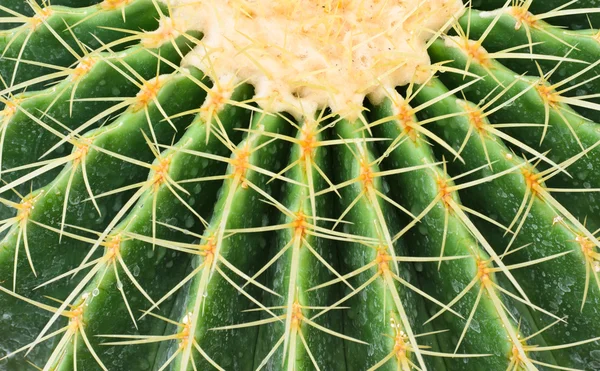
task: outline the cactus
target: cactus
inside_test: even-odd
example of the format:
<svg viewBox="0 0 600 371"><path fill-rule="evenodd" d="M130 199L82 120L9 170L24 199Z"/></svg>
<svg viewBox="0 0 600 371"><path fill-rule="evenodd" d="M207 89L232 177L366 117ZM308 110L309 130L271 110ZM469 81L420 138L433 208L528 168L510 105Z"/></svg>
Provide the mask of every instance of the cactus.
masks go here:
<svg viewBox="0 0 600 371"><path fill-rule="evenodd" d="M54 0L6 0L0 8L0 370L369 370L600 370L600 175L600 34L599 1L512 0L334 1Z"/></svg>

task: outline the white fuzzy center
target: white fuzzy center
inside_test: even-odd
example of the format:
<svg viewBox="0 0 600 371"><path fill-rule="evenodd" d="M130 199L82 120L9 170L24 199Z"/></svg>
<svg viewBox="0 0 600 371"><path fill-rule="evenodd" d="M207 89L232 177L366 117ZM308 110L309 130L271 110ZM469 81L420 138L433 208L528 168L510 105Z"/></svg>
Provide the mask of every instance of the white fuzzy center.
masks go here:
<svg viewBox="0 0 600 371"><path fill-rule="evenodd" d="M203 41L185 58L184 65L192 65L204 71L213 81L230 87L243 81L254 85L259 105L270 112L286 111L298 117L314 115L318 109L328 107L338 114L354 119L361 110L365 96L377 101L386 95L386 90L412 82L422 82L430 72L430 61L426 51L426 43L439 30L446 27L463 9L462 0L175 0L171 0L173 7L173 20L182 29L203 31Z"/></svg>

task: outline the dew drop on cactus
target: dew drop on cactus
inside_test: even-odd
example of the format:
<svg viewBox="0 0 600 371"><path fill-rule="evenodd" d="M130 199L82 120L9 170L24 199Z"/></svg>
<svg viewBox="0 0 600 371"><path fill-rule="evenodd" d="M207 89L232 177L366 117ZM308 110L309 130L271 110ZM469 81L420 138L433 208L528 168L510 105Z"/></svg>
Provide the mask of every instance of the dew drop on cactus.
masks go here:
<svg viewBox="0 0 600 371"><path fill-rule="evenodd" d="M600 239L600 89L600 4L595 0L471 0L281 0L3 0L0 11L0 371L43 370L403 370L600 370Z"/></svg>

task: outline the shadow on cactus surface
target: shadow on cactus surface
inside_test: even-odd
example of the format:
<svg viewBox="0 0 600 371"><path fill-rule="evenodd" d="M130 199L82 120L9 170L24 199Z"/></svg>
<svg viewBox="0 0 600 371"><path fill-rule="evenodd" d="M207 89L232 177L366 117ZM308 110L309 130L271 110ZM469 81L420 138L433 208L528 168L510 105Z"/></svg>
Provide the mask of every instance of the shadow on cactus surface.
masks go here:
<svg viewBox="0 0 600 371"><path fill-rule="evenodd" d="M600 370L600 9L599 0L482 0L463 3L459 0L222 0L2 0L0 10L0 370L402 370Z"/></svg>

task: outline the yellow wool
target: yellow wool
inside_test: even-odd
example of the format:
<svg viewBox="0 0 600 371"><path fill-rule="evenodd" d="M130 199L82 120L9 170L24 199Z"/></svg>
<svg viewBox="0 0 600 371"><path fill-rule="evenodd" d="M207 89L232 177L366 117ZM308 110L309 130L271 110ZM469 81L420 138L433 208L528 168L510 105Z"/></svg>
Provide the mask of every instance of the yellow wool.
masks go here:
<svg viewBox="0 0 600 371"><path fill-rule="evenodd" d="M205 33L201 44L185 58L184 65L191 65L201 69L214 81L224 85L247 81L254 85L259 105L269 111L287 111L298 117L313 115L317 109L327 107L341 115L352 119L360 112L365 96L377 101L385 96L387 90L413 82L421 82L428 77L430 61L426 51L426 42L442 28L447 28L450 21L463 11L462 0L282 0L278 1L268 0L173 0L173 19L179 28L198 30Z"/></svg>

